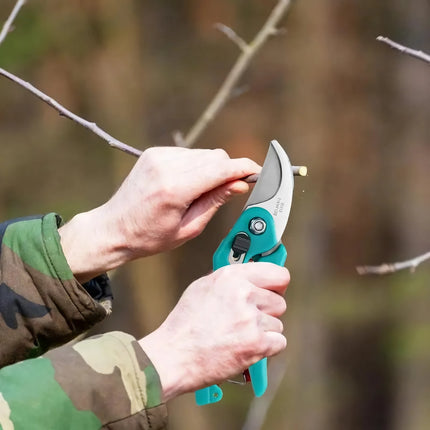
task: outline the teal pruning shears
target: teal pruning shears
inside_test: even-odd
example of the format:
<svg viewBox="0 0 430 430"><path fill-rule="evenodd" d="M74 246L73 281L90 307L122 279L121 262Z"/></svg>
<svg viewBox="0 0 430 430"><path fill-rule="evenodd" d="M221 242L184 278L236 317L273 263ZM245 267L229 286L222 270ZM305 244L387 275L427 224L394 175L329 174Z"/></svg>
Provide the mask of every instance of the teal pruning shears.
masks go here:
<svg viewBox="0 0 430 430"><path fill-rule="evenodd" d="M293 169L286 153L277 141L273 140L270 145L261 173L253 190L239 218L227 236L220 244L213 257L213 270L232 264L242 264L250 261L261 262L270 262L282 266L284 265L287 255L285 247L281 242L281 238L286 226L291 209L294 183ZM244 374L246 379L251 381L255 396L259 397L263 395L267 388L268 383L267 372L267 357L252 365ZM221 399L223 394L221 389L217 384L196 391L195 396L197 405L204 405L217 402Z"/></svg>

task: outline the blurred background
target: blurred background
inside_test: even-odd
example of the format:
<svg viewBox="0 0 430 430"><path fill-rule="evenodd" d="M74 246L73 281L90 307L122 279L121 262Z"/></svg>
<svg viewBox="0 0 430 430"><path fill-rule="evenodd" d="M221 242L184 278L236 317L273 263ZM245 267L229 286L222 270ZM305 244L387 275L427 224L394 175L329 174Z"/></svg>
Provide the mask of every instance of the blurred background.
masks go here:
<svg viewBox="0 0 430 430"><path fill-rule="evenodd" d="M296 0L283 24L288 32L269 41L253 62L239 85L248 91L232 100L195 146L206 148L224 147L231 156L249 156L262 164L270 139L279 139L294 164L307 164L310 176L297 179L291 217L284 236L292 279L287 296L289 308L284 319L288 341L287 350L277 360L282 381L261 428L303 430L422 430L430 427L430 263L422 264L415 273L403 272L381 277L358 276L356 265L405 260L430 250L430 66L393 50L375 40L380 33L411 47L430 52L429 0L348 0L314 1ZM219 87L239 53L237 47L213 26L217 21L227 25L248 41L255 35L274 6L276 0L136 0L122 1L106 0L32 1L26 5L15 22L15 30L0 47L0 66L29 81L78 114L93 121L119 139L142 150L150 146L173 145L172 131L187 132ZM136 159L111 148L91 132L64 118L23 89L1 77L0 82L0 219L55 210L66 220L109 199ZM133 263L113 274L116 301L113 316L96 330L121 329L140 337L159 326L188 284L211 270L212 254L241 211L246 196L223 207L201 236L172 252ZM196 407L192 393L175 400L169 405L171 429L242 429L253 397L251 388L226 385L224 401L211 407ZM16 1L0 1L0 22L6 19Z"/></svg>

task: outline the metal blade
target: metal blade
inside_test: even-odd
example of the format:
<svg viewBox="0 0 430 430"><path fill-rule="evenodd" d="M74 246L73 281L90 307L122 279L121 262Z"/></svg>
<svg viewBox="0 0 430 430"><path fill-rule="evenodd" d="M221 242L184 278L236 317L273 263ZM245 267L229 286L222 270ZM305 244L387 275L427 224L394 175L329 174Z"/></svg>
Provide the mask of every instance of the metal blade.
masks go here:
<svg viewBox="0 0 430 430"><path fill-rule="evenodd" d="M259 207L267 210L272 216L274 220L276 231L276 237L279 242L287 224L291 208L294 184L294 180L292 168L289 158L281 146L276 140L272 140L258 180L245 206L245 210L254 207Z"/></svg>

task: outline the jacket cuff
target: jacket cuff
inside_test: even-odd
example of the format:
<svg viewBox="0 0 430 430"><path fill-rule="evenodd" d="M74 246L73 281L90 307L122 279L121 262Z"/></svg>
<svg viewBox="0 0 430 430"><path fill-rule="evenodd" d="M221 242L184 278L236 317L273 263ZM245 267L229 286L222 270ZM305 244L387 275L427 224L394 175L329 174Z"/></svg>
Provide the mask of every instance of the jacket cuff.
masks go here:
<svg viewBox="0 0 430 430"><path fill-rule="evenodd" d="M1 281L3 288L13 292L7 296L8 302L3 304L9 309L21 309L20 312L11 313L10 318L0 321L6 340L2 346L3 350L0 356L0 361L2 365L17 361L27 357L39 355L51 347L67 342L106 317L107 311L102 305L93 300L84 288L74 277L62 251L58 229L62 219L57 215L52 213L44 216L17 220L8 223L2 233L1 254Z"/></svg>

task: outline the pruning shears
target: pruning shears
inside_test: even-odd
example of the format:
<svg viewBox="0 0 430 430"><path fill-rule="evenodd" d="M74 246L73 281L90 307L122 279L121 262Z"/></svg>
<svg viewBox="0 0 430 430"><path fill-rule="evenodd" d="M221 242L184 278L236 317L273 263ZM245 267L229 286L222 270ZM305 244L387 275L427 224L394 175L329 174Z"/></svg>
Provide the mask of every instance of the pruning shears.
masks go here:
<svg viewBox="0 0 430 430"><path fill-rule="evenodd" d="M213 269L216 270L221 267L232 264L240 264L252 261L257 262L270 262L282 266L286 263L287 252L285 247L281 242L281 238L286 226L291 209L294 183L293 170L289 158L281 146L276 140L271 140L269 148L259 178L240 216L231 230L218 247L213 257ZM246 380L250 380L256 397L262 396L266 390L268 385L267 370L267 357L254 364L244 373ZM204 405L217 402L221 399L223 394L221 389L217 384L196 391L195 396L197 405Z"/></svg>

